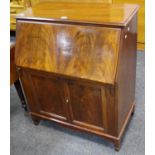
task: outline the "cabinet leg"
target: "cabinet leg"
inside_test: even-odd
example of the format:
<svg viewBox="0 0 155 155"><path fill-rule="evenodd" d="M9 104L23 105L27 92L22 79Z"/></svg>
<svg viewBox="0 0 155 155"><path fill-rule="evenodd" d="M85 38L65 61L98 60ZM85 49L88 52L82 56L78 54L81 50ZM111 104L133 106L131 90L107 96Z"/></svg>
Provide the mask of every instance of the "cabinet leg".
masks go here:
<svg viewBox="0 0 155 155"><path fill-rule="evenodd" d="M114 143L115 150L118 151L120 150L120 140L115 140Z"/></svg>
<svg viewBox="0 0 155 155"><path fill-rule="evenodd" d="M32 120L34 124L35 125L39 125L40 121L41 120L33 116L31 116Z"/></svg>
<svg viewBox="0 0 155 155"><path fill-rule="evenodd" d="M22 104L22 106L25 111L25 112L29 112L28 111L25 99L21 86L20 81L18 80L14 82L14 85L18 94L19 97Z"/></svg>

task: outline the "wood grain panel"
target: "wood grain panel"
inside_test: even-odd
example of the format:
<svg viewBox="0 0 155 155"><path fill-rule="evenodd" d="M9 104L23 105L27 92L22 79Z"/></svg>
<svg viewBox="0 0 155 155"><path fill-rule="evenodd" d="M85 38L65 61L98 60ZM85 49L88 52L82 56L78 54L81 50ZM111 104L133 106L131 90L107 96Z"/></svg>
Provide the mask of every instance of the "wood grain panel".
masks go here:
<svg viewBox="0 0 155 155"><path fill-rule="evenodd" d="M117 72L116 81L116 85L118 104L118 130L120 131L128 113L131 108L132 107L135 100L135 88L136 70L136 49L137 31L137 26L136 28L137 20L137 16L135 15L133 19L131 21L128 26L130 29L130 31L127 31L127 29L124 29L122 32L122 50L120 51L118 68ZM125 35L127 35L127 37L125 40Z"/></svg>
<svg viewBox="0 0 155 155"><path fill-rule="evenodd" d="M64 101L65 94L64 93L64 83L61 79L57 78L56 79L52 77L49 78L45 76L38 75L31 73L31 79L33 88L31 88L35 97L36 102L40 110L40 113L54 117L60 119L67 119L67 113Z"/></svg>
<svg viewBox="0 0 155 155"><path fill-rule="evenodd" d="M114 116L116 116L116 112L117 102L115 100L115 87L113 86L105 86L107 87L102 87L101 91L102 97L102 107L103 113L104 127L106 132L111 134L112 135L116 136L117 134L116 130L117 128L117 118Z"/></svg>
<svg viewBox="0 0 155 155"><path fill-rule="evenodd" d="M51 76L51 74L44 72L40 72L40 71L22 68L19 68L20 77L23 87L28 103L31 112L37 113L42 115L46 115L46 116L51 118L60 120L64 121L68 121L70 120L69 118L68 107L65 103L66 96L67 96L65 92L65 80L56 76Z"/></svg>
<svg viewBox="0 0 155 155"><path fill-rule="evenodd" d="M28 9L15 17L18 19L24 19L29 20L27 19L35 20L46 21L50 21L55 22L53 21L62 22L74 22L82 24L87 23L101 24L106 25L117 26L123 27L127 25L131 18L134 13L138 11L138 6L136 5L115 4L97 3L73 3L47 2L43 2L38 4L31 8L28 8Z"/></svg>
<svg viewBox="0 0 155 155"><path fill-rule="evenodd" d="M107 28L103 27L80 26L57 24L40 24L38 23L34 24L28 23L18 22L18 29L16 53L16 64L19 66L26 67L39 70L72 76L84 79L88 79L105 83L114 83L115 74L116 70L118 54L120 37L120 29Z"/></svg>
<svg viewBox="0 0 155 155"><path fill-rule="evenodd" d="M86 127L97 131L101 131L106 133L110 133L112 135L116 135L116 130L115 111L115 107L117 103L115 103L115 91L114 87L109 86L97 87L96 85L90 84L89 85L83 82L68 81L69 93L69 101L71 105L71 112L70 112L73 123L82 127Z"/></svg>
<svg viewBox="0 0 155 155"><path fill-rule="evenodd" d="M102 127L103 129L102 111L102 106L101 108L102 103L101 96L101 90L93 87L87 86L81 83L82 84L78 84L73 82L69 82L70 101L71 102L72 110L73 123L75 123L75 124L79 122L79 124L82 123L86 125L87 127L87 123L89 125L93 125L98 127Z"/></svg>

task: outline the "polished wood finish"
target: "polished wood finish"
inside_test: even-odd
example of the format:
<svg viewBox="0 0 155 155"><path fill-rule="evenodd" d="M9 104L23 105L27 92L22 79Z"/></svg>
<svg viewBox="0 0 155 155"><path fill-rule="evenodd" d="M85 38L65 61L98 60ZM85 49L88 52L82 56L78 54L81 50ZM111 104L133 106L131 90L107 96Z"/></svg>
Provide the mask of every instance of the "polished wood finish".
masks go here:
<svg viewBox="0 0 155 155"><path fill-rule="evenodd" d="M117 29L101 27L85 26L86 27L64 24L50 24L46 23L43 25L37 23L31 24L23 22L17 22L18 34L17 39L18 43L16 49L16 65L21 66L60 74L77 77L83 79L89 79L94 81L98 81L106 83L114 83L115 76L117 63L119 46L120 34L120 29ZM39 33L41 29L43 33ZM39 50L33 50L37 48ZM93 69L96 68L96 70Z"/></svg>
<svg viewBox="0 0 155 155"><path fill-rule="evenodd" d="M34 20L44 21L61 22L65 22L65 21L74 23L99 24L115 26L126 26L132 17L137 11L139 7L138 6L138 5L115 4L111 5L112 4L98 3L60 3L52 2L54 3L49 2L45 2L43 3L39 3L33 7L28 9L24 11L15 18L20 19Z"/></svg>
<svg viewBox="0 0 155 155"><path fill-rule="evenodd" d="M135 84L136 64L137 16L137 7L129 5L121 5L122 9L127 12L126 17L127 21L122 24L116 20L113 24L109 21L100 22L88 21L84 19L79 21L80 13L75 21L76 15L74 13L74 20L50 19L36 17L32 18L27 16L21 18L17 17L17 35L16 39L17 43L16 50L16 64L18 67L23 88L28 101L33 122L37 125L41 119L46 119L54 121L66 126L99 135L113 142L116 150L119 150L123 134L135 107ZM120 5L113 5L108 8L115 8L112 12L120 7ZM57 13L61 4L56 3L55 6ZM125 10L128 8L134 8L132 14L128 13L132 10ZM93 9L100 10L100 7L97 9L98 5L94 5ZM53 11L49 12L49 7L47 6L48 14L52 14ZM66 7L66 12L69 12L70 8ZM67 7L74 6L71 2ZM109 15L110 11L103 16L103 17ZM80 6L84 10L84 4ZM47 3L51 5L55 3ZM79 3L76 6L80 7ZM86 9L88 5L85 5Z"/></svg>
<svg viewBox="0 0 155 155"><path fill-rule="evenodd" d="M39 112L45 114L50 115L58 119L66 120L67 118L66 110L64 105L63 102L64 99L63 99L65 95L63 90L63 84L62 80L61 80L57 78L47 78L43 76L39 75L41 76L31 74L30 76L32 84L31 82L32 89L36 91L33 92L35 96L36 104L38 107ZM60 89L61 87L62 89ZM48 95L48 99L47 97Z"/></svg>
<svg viewBox="0 0 155 155"><path fill-rule="evenodd" d="M19 79L19 77L15 63L15 42L11 42L10 45L10 85L14 84L15 87L21 102L22 106L26 112L28 111L25 99L21 86Z"/></svg>
<svg viewBox="0 0 155 155"><path fill-rule="evenodd" d="M86 125L86 126L90 124L98 127L103 129L104 127L102 117L102 103L101 92L99 88L97 88L85 85L86 84L80 83L70 82L69 85L70 99L72 110L72 118L74 123L80 125L80 123Z"/></svg>
<svg viewBox="0 0 155 155"><path fill-rule="evenodd" d="M124 4L122 3L134 4L138 4L140 7L138 13L138 32L137 45L137 49L140 50L145 50L145 0L113 0L113 3L119 3Z"/></svg>
<svg viewBox="0 0 155 155"><path fill-rule="evenodd" d="M137 31L137 27L135 26L137 21L137 16L134 16L128 26L129 28L130 26L130 31L128 31L128 28L122 30L122 34L123 36L127 35L128 37L124 40L121 41L121 49L122 49L119 54L119 59L117 72L116 79L117 86L116 87L117 99L116 99L118 103L118 112L119 110L118 117L118 133L119 133L125 120L126 115L134 102L135 98L135 87L136 69L136 49ZM127 68L127 70L124 69ZM123 93L126 92L128 93Z"/></svg>

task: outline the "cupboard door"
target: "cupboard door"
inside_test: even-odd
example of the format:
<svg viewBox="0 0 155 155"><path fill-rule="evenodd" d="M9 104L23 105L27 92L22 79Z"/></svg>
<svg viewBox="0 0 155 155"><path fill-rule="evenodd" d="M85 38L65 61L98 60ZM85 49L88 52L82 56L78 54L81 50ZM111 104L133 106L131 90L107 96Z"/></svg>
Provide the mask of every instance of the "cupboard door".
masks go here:
<svg viewBox="0 0 155 155"><path fill-rule="evenodd" d="M104 130L103 114L102 103L101 90L102 89L91 86L89 86L83 83L79 83L69 82L68 86L69 86L70 99L71 109L72 120L74 124L89 128L99 130Z"/></svg>
<svg viewBox="0 0 155 155"><path fill-rule="evenodd" d="M39 113L47 116L50 117L62 120L66 120L68 119L66 106L64 104L64 82L61 78L57 78L50 76L45 75L40 73L35 72L29 73L29 72L24 75L30 78L28 78L29 86L29 90L33 91L32 92L33 100L34 100L33 107L35 106L35 109L37 109L37 113Z"/></svg>

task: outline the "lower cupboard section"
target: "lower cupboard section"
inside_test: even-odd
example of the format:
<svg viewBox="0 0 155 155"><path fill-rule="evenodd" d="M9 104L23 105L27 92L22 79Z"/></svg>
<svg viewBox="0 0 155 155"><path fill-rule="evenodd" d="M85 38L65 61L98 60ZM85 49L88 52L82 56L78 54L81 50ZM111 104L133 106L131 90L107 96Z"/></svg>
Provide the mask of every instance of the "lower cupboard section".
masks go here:
<svg viewBox="0 0 155 155"><path fill-rule="evenodd" d="M61 75L34 70L30 69L20 68L19 71L21 80L23 87L28 103L30 109L30 113L32 117L34 124L38 124L40 120L44 119L51 120L66 126L99 135L111 141L115 144L115 149L119 151L120 145L120 140L128 122L131 115L134 109L134 103L132 106L126 117L122 127L118 134L118 110L117 112L118 104L116 98L117 98L115 90L115 86L112 85L99 83L91 81L87 81L83 79L78 79Z"/></svg>
<svg viewBox="0 0 155 155"><path fill-rule="evenodd" d="M52 118L71 123L72 124L94 130L109 133L114 135L116 130L115 129L115 116L114 118L115 112L115 96L114 88L108 85L106 86L96 83L90 82L86 82L82 80L68 78L50 74L37 71L20 69L20 75L24 88L31 111L32 112L40 114Z"/></svg>

